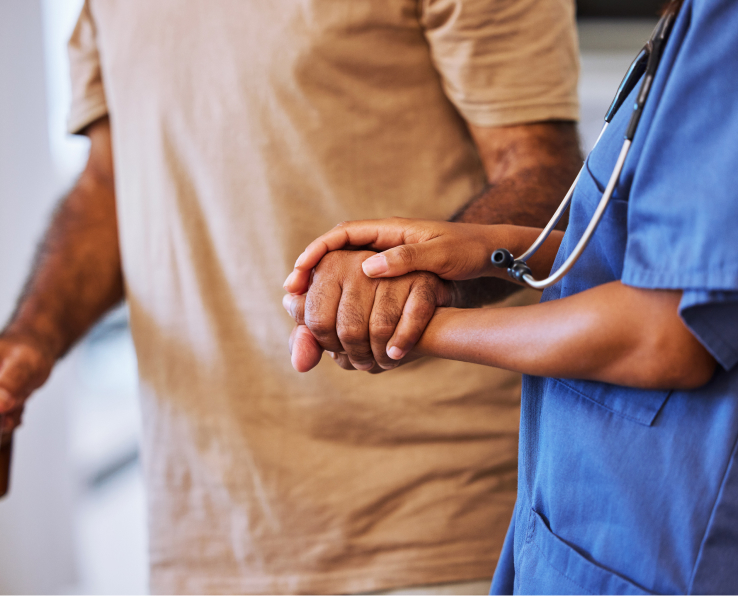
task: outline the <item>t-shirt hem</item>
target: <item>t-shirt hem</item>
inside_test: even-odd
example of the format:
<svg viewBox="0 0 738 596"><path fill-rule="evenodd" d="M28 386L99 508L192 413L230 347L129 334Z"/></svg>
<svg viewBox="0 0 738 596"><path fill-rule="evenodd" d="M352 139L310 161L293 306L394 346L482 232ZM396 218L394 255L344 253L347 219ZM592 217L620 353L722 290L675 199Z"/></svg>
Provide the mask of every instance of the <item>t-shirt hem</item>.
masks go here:
<svg viewBox="0 0 738 596"><path fill-rule="evenodd" d="M172 575L187 576L183 581L177 578L171 580L155 578L156 573L152 573L151 594L192 593L233 593L256 594L268 593L343 594L355 594L408 587L491 579L497 563L497 558L487 557L483 559L468 561L449 561L443 565L395 565L363 570L346 570L314 574L303 574L296 578L282 576L265 578L261 580L249 580L242 577L230 578L216 572L199 577L177 570Z"/></svg>
<svg viewBox="0 0 738 596"><path fill-rule="evenodd" d="M507 107L496 107L492 109L488 106L461 104L457 106L460 112L466 121L473 125L486 127L503 126L553 120L579 121L579 106L577 102L563 102L558 104L534 105L529 106L511 105Z"/></svg>
<svg viewBox="0 0 738 596"><path fill-rule="evenodd" d="M94 121L104 116L108 113L108 108L104 93L102 91L93 95L86 97L82 103L73 107L68 118L67 125L67 129L70 134L77 134Z"/></svg>

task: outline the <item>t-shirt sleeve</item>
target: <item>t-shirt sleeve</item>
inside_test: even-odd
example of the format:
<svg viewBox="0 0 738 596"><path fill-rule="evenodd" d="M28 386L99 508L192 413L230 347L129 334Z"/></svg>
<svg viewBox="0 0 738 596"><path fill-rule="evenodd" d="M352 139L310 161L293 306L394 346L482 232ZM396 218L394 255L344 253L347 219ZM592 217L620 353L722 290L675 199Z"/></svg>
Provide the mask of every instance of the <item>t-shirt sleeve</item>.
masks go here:
<svg viewBox="0 0 738 596"><path fill-rule="evenodd" d="M88 1L85 1L75 28L68 44L68 48L72 94L72 101L67 123L68 131L73 134L78 133L88 125L108 113L96 36L96 29Z"/></svg>
<svg viewBox="0 0 738 596"><path fill-rule="evenodd" d="M577 84L579 65L573 0L424 0L421 4L421 20L435 66L441 77L446 94L467 121L477 126L498 126L554 119L578 120Z"/></svg>

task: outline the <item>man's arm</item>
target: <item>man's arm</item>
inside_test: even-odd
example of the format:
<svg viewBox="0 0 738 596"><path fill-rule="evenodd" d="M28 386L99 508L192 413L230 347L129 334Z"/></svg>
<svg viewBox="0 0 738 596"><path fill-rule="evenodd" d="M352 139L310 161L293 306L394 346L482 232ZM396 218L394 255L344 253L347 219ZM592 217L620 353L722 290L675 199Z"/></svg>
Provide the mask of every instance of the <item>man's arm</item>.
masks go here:
<svg viewBox="0 0 738 596"><path fill-rule="evenodd" d="M343 367L375 370L394 367L396 363L386 357L386 347L398 327L408 344L414 344L423 332L436 306L456 306L471 307L495 301L514 291L515 286L504 280L490 279L457 282L453 285L427 273L410 275L424 276L415 283L406 277L402 291L395 292L390 280L385 280L381 290L370 289L362 272L356 267L343 267L334 262L329 272L324 266L319 284L314 283L307 297L312 270L316 263L301 268L299 263L285 283L285 288L293 297L285 300L285 306L300 326L305 323L321 346L332 351L348 353L335 358ZM484 223L513 223L541 228L555 210L581 165L576 126L570 122L545 122L498 128L470 127L490 183L486 191L472 200L454 216L454 221ZM300 363L299 370L308 370L318 363L321 352L305 329L299 330L292 335L293 364ZM354 292L351 300L341 298L343 289L347 286L368 286L365 292ZM331 259L356 259L349 252ZM408 294L406 287L419 289Z"/></svg>
<svg viewBox="0 0 738 596"><path fill-rule="evenodd" d="M469 127L478 149L488 177L488 185L480 195L469 202L452 217L451 221L464 223L509 224L543 229L552 216L581 167L582 159L576 125L572 122L546 122L495 128ZM507 279L481 278L455 284L459 301L458 306L475 307L495 302L523 288ZM565 215L558 228L564 229L567 219Z"/></svg>
<svg viewBox="0 0 738 596"><path fill-rule="evenodd" d="M504 224L542 228L548 221L581 167L582 160L576 123L565 121L553 121L495 128L469 126L488 178L488 186L480 196L473 199L455 214L450 220L465 223Z"/></svg>
<svg viewBox="0 0 738 596"><path fill-rule="evenodd" d="M0 414L4 414L4 432L18 425L24 400L47 379L55 362L109 309L123 298L123 285L118 240L114 185L114 176L109 123L106 117L90 125L86 132L92 142L86 167L73 189L59 204L38 250L32 270L13 315L0 335Z"/></svg>

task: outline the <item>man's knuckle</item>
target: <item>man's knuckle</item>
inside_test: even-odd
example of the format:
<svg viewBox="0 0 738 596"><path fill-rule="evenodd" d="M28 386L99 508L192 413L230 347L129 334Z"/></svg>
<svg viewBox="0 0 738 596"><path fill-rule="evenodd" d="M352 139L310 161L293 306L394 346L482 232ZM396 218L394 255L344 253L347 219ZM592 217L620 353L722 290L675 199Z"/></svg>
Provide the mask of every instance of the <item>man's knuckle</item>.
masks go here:
<svg viewBox="0 0 738 596"><path fill-rule="evenodd" d="M401 315L402 310L402 306L396 298L384 298L373 311L370 320L370 328L375 329L380 329L386 327L395 327Z"/></svg>
<svg viewBox="0 0 738 596"><path fill-rule="evenodd" d="M354 346L366 341L366 335L362 329L358 326L339 323L337 326L337 334L339 339L343 345Z"/></svg>
<svg viewBox="0 0 738 596"><path fill-rule="evenodd" d="M305 313L305 324L314 335L324 336L330 333L333 328L332 322L325 317L315 313Z"/></svg>
<svg viewBox="0 0 738 596"><path fill-rule="evenodd" d="M385 343L393 336L397 324L388 322L373 322L370 325L370 336L374 339Z"/></svg>
<svg viewBox="0 0 738 596"><path fill-rule="evenodd" d="M360 330L366 327L366 318L364 312L355 304L358 300L358 296L353 296L349 295L346 300L342 305L337 314L337 322L339 326L349 331Z"/></svg>

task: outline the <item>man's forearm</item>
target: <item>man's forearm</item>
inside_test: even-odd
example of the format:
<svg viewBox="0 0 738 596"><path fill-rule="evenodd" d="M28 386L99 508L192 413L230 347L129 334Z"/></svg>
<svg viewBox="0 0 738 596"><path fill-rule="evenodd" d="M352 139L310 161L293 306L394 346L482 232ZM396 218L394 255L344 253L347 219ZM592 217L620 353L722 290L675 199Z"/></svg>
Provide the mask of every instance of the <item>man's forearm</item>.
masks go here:
<svg viewBox="0 0 738 596"><path fill-rule="evenodd" d="M465 223L508 224L542 228L548 221L576 176L582 164L582 158L576 126L574 122L557 122L553 121L508 127L486 128L470 127L487 174L488 185L482 193L472 199L453 216L450 220Z"/></svg>
<svg viewBox="0 0 738 596"><path fill-rule="evenodd" d="M472 199L452 217L451 221L466 223L505 224L543 228L553 214L576 176L582 162L576 125L571 122L545 122L511 127L488 128L470 127L486 170L489 183L482 193ZM499 300L522 288L515 284L492 277L456 283L463 307L474 307Z"/></svg>
<svg viewBox="0 0 738 596"><path fill-rule="evenodd" d="M86 171L72 191L61 202L54 213L51 224L38 249L33 268L14 312L2 335L6 338L16 338L32 342L54 359L63 355L103 313L120 301L124 295L119 252L114 190L112 180Z"/></svg>

